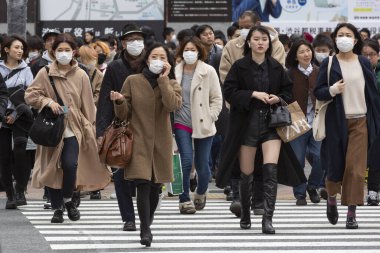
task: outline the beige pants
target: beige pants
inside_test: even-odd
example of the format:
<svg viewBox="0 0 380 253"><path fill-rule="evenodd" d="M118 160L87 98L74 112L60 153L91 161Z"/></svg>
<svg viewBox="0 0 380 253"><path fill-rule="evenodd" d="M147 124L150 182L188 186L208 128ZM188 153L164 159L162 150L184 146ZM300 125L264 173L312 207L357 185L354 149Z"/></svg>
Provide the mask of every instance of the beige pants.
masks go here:
<svg viewBox="0 0 380 253"><path fill-rule="evenodd" d="M341 193L341 204L346 206L353 205L364 205L364 196L365 174L367 163L368 135L366 117L347 120L348 132L348 143L345 161L345 169L342 182L333 182L326 179L326 186L329 197Z"/></svg>

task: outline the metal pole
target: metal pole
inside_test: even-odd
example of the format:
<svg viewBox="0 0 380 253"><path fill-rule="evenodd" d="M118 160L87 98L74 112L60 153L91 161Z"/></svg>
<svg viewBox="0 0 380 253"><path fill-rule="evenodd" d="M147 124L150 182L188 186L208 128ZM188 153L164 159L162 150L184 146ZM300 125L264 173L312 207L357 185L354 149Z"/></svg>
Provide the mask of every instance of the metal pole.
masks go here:
<svg viewBox="0 0 380 253"><path fill-rule="evenodd" d="M26 37L26 33L27 13L27 4L28 0L7 0L7 14L8 34L11 35L15 34L24 38Z"/></svg>

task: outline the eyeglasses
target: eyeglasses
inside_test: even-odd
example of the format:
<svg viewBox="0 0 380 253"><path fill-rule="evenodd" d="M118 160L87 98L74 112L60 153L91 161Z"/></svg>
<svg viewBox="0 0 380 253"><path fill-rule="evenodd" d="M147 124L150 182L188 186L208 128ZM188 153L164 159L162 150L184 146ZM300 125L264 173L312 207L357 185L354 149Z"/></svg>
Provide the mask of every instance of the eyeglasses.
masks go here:
<svg viewBox="0 0 380 253"><path fill-rule="evenodd" d="M379 55L376 53L371 53L367 54L363 53L362 55L368 58L371 58L377 56Z"/></svg>
<svg viewBox="0 0 380 253"><path fill-rule="evenodd" d="M128 42L139 41L139 42L144 40L141 38L126 38L125 41Z"/></svg>

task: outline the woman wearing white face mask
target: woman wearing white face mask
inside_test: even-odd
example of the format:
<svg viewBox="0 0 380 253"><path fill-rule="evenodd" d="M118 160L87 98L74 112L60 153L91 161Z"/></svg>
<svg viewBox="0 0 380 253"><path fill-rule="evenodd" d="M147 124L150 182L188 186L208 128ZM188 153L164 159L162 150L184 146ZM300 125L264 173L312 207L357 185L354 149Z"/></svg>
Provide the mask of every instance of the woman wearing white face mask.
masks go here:
<svg viewBox="0 0 380 253"><path fill-rule="evenodd" d="M183 104L181 108L174 113L174 128L175 138L180 152L183 176L183 192L179 197L180 204L179 205L180 213L185 214L192 214L204 208L206 203L206 193L210 176L209 159L213 136L215 135L216 131L215 123L222 108L222 95L219 80L216 72L214 68L202 61L208 56L200 40L195 36L184 41L177 54L183 61L176 66L175 72L177 81L181 83L182 90ZM190 181L190 174L193 161L193 156L198 178L198 184L194 198L194 202L191 201L189 193ZM193 154L193 141L194 143L194 157Z"/></svg>
<svg viewBox="0 0 380 253"><path fill-rule="evenodd" d="M140 220L140 244L150 247L153 238L150 227L153 221L154 215L159 199L160 188L162 184L171 182L173 177L172 166L172 133L170 123L170 112L177 110L181 105L182 100L181 93L181 89L178 83L175 79L172 67L173 63L168 50L166 46L160 43L154 43L148 48L141 66L141 73L128 76L124 83L120 93L115 91L110 91L110 99L114 101L115 115L120 119L129 121L134 137L132 158L126 170L124 175L127 180L133 181L137 188L137 207Z"/></svg>
<svg viewBox="0 0 380 253"><path fill-rule="evenodd" d="M331 70L328 74L328 59L324 60L321 65L314 93L317 99L324 101L333 100L327 107L325 123L327 137L322 141L321 154L322 167L327 168L326 186L328 194L327 207L327 217L330 223L336 225L338 218L336 195L341 193L341 204L348 207L346 223L346 228L351 229L359 228L356 219L356 205L364 205L364 179L368 161L369 166L373 160L378 164L376 152L372 154L371 149L378 140L380 123L380 100L376 87L376 82L371 64L367 58L361 55L362 41L356 27L348 23L342 23L336 27L332 36L335 43L336 55L332 59Z"/></svg>
<svg viewBox="0 0 380 253"><path fill-rule="evenodd" d="M75 221L80 219L79 211L71 200L74 188L91 191L104 188L110 181L110 175L105 166L101 164L97 152L97 147L95 135L95 108L89 79L87 75L73 58L74 50L76 50L76 43L69 34L59 34L52 47L56 60L47 68L40 70L25 94L25 99L27 103L39 111L46 106L50 107L54 114L65 114L65 129L61 141L57 147L48 147L37 145L36 159L33 171L32 186L38 188L47 186L51 199L51 206L54 213L50 223L63 223L63 217L62 204L66 207L69 219ZM50 78L54 84L59 95L64 105L58 103Z"/></svg>

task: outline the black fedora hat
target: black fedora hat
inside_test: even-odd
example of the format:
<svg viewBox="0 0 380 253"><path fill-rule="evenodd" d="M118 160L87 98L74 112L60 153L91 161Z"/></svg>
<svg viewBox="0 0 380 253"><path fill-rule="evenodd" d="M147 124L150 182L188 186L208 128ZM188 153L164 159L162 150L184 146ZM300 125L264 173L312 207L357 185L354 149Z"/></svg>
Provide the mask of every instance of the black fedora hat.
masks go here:
<svg viewBox="0 0 380 253"><path fill-rule="evenodd" d="M126 36L131 34L136 33L140 34L144 36L144 34L140 28L140 27L135 24L131 23L132 24L128 24L124 26L122 30L123 34L118 38L121 40L123 40Z"/></svg>

